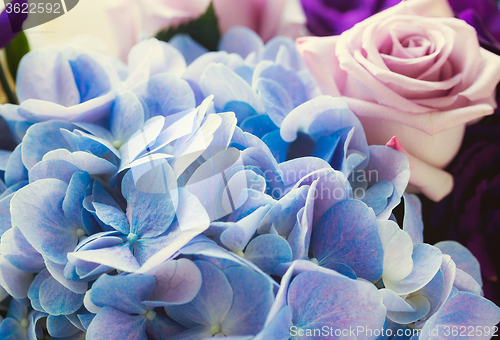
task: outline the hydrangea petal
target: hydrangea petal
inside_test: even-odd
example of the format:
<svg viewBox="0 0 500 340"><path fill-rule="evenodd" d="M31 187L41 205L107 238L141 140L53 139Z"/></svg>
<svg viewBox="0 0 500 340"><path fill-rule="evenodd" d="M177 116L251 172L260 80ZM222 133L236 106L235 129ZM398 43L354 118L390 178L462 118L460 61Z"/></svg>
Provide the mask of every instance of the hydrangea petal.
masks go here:
<svg viewBox="0 0 500 340"><path fill-rule="evenodd" d="M148 272L148 275L154 276L156 280L156 284L152 293L148 300L145 304L149 306L163 306L171 304L183 304L191 301L196 296L200 289L202 284L202 278L201 273L197 266L189 259L182 259L176 260L166 261Z"/></svg>
<svg viewBox="0 0 500 340"><path fill-rule="evenodd" d="M77 227L66 219L62 207L63 201L66 194L67 186L64 182L54 179L45 179L34 182L18 191L11 202L12 223L17 226L23 234L27 241L39 252L47 258L56 263L63 264L67 263L66 254L74 249L78 242L78 237L76 233Z"/></svg>
<svg viewBox="0 0 500 340"><path fill-rule="evenodd" d="M8 261L2 256L0 254L0 286L4 288L9 294L15 298L20 300L25 299L28 295L28 291L30 286L33 279L33 274L19 269L15 267Z"/></svg>
<svg viewBox="0 0 500 340"><path fill-rule="evenodd" d="M74 326L64 315L59 316L49 315L47 319L47 330L49 334L53 337L68 337L74 335L79 332L79 329Z"/></svg>
<svg viewBox="0 0 500 340"><path fill-rule="evenodd" d="M17 227L13 227L8 230L2 235L0 247L0 252L4 258L8 260L14 266L24 271L37 273L42 270L45 266L43 258L28 242Z"/></svg>
<svg viewBox="0 0 500 340"><path fill-rule="evenodd" d="M409 234L412 239L414 244L418 244L423 242L423 229L424 227L421 214L421 203L416 195L408 194L404 194L404 203L405 213L403 221L403 230Z"/></svg>
<svg viewBox="0 0 500 340"><path fill-rule="evenodd" d="M386 310L382 302L382 298L377 289L370 283L334 276L319 272L303 272L295 277L288 288L288 303L292 311L294 325L304 329L320 328L326 325L338 329L347 329L361 325L368 329L378 329L384 326ZM365 337L369 339L376 339L375 335Z"/></svg>
<svg viewBox="0 0 500 340"><path fill-rule="evenodd" d="M68 259L72 262L79 260L96 263L127 272L133 272L141 266L132 253L131 248L133 247L128 243L124 243L126 244L99 249L80 251L68 253Z"/></svg>
<svg viewBox="0 0 500 340"><path fill-rule="evenodd" d="M426 323L423 328L419 339L424 340L430 339L433 334L438 333L440 339L455 339L455 335L450 332L445 333L445 327L460 327L479 326L483 332L479 337L476 333L474 339L489 339L493 333L493 326L497 324L500 320L500 309L493 303L479 296L464 292L458 292L445 303L438 312L433 315Z"/></svg>
<svg viewBox="0 0 500 340"><path fill-rule="evenodd" d="M50 151L62 148L66 149L70 147L61 135L59 129L64 128L62 129L72 130L72 124L60 121L48 121L31 126L27 131L25 136L24 136L21 150L23 163L29 171L36 163L40 162L45 154Z"/></svg>
<svg viewBox="0 0 500 340"><path fill-rule="evenodd" d="M62 53L53 48L46 48L39 50L33 51L25 56L21 61L19 65L16 87L17 96L20 102L30 99L38 99L45 100L67 106L74 105L80 103L80 96L69 61L65 59ZM36 78L39 81L31 81Z"/></svg>
<svg viewBox="0 0 500 340"><path fill-rule="evenodd" d="M384 220L377 220L378 228L384 251L384 263L383 278L392 281L398 281L403 279L411 273L413 266L412 254L413 252L413 243L411 237L405 231L401 230L396 222Z"/></svg>
<svg viewBox="0 0 500 340"><path fill-rule="evenodd" d="M386 288L390 289L400 295L411 293L425 286L429 282L430 282L440 268L442 260L441 252L439 249L427 244L422 243L420 244L414 245L412 256L413 266L412 272L405 279L398 281L392 281L383 279Z"/></svg>
<svg viewBox="0 0 500 340"><path fill-rule="evenodd" d="M52 277L48 277L40 286L39 295L40 303L43 309L48 313L52 315L67 315L76 312L83 304L84 295L75 293L65 287ZM64 303L60 302L64 301Z"/></svg>
<svg viewBox="0 0 500 340"><path fill-rule="evenodd" d="M9 187L18 182L28 179L28 172L24 165L22 161L22 153L21 149L23 144L18 144L10 156L6 166L4 177L6 186Z"/></svg>
<svg viewBox="0 0 500 340"><path fill-rule="evenodd" d="M108 174L114 174L117 170L117 166L106 160L102 158L96 156L88 152L80 151L71 152L65 149L56 149L58 150L49 151L44 155L42 160L64 160L68 162L73 164L80 169L87 172L91 175Z"/></svg>
<svg viewBox="0 0 500 340"><path fill-rule="evenodd" d="M454 262L455 262L458 269L462 270L474 278L481 287L482 285L482 281L480 267L478 260L474 256L467 248L457 242L453 241L443 241L435 244L434 246L440 249L443 254L450 255Z"/></svg>
<svg viewBox="0 0 500 340"><path fill-rule="evenodd" d="M179 310L187 317L198 324L210 326L216 324L221 325L228 313L233 302L233 290L228 280L222 271L213 265L205 261L195 261L202 274L203 281L200 289L196 297L190 302L184 305L176 306L168 306L167 310Z"/></svg>
<svg viewBox="0 0 500 340"><path fill-rule="evenodd" d="M212 64L205 69L200 79L200 88L203 94L207 96L211 94L215 94L214 103L216 108L220 110L224 108L228 102L237 101L246 103L253 107L257 113L264 113L264 108L256 93L253 90L248 83L237 75L226 66L222 64Z"/></svg>
<svg viewBox="0 0 500 340"><path fill-rule="evenodd" d="M233 299L231 307L221 327L225 335L240 335L257 334L262 328L265 322L267 314L274 301L274 296L272 286L267 279L248 268L242 267L232 267L224 270L224 273L231 286L233 293Z"/></svg>
<svg viewBox="0 0 500 340"><path fill-rule="evenodd" d="M96 306L103 307L111 307L122 312L131 314L135 313L140 314L148 310L141 302L147 300L153 291L155 285L155 281L154 277L147 275L112 276L104 274L92 285L91 300Z"/></svg>
<svg viewBox="0 0 500 340"><path fill-rule="evenodd" d="M43 179L52 178L57 179L69 184L72 177L74 173L81 171L78 167L71 163L64 160L56 159L58 160L46 160L38 162L34 167L30 169L28 175L30 183Z"/></svg>
<svg viewBox="0 0 500 340"><path fill-rule="evenodd" d="M145 104L148 111L144 114L148 119L155 116L162 116L166 117L173 114L187 110L194 109L196 105L195 98L190 86L186 81L178 78L171 74L163 73L152 77L149 81L135 86L132 90Z"/></svg>
<svg viewBox="0 0 500 340"><path fill-rule="evenodd" d="M234 26L225 33L221 38L218 45L218 49L230 53L236 53L245 58L252 52L258 53L264 48L264 44L260 36L250 29L246 27L240 26Z"/></svg>
<svg viewBox="0 0 500 340"><path fill-rule="evenodd" d="M130 232L130 226L128 222L127 216L120 210L112 206L107 205L96 202L91 203L95 209L95 212L101 221L111 226L118 231L127 236Z"/></svg>
<svg viewBox="0 0 500 340"><path fill-rule="evenodd" d="M195 59L208 52L206 48L195 41L189 35L185 34L178 34L168 41L170 44L182 53L188 65L192 63Z"/></svg>
<svg viewBox="0 0 500 340"><path fill-rule="evenodd" d="M278 235L264 234L266 235L261 235L250 241L245 250L245 258L251 261L264 271L265 273L270 274L273 272L275 267L281 263L289 262L292 261L292 251L289 244L285 239Z"/></svg>
<svg viewBox="0 0 500 340"><path fill-rule="evenodd" d="M360 201L352 200L345 200L336 204L323 215L314 229L312 236L312 247L314 255L322 265L328 267L329 263L336 262L343 263L351 267L356 273L358 277L364 278L370 281L376 281L382 276L383 268L383 252L382 243L376 227L376 217L373 211Z"/></svg>
<svg viewBox="0 0 500 340"><path fill-rule="evenodd" d="M119 340L123 339L136 340L149 340L145 333L146 319L143 315L132 316L109 307L104 307L92 321L87 329L86 340Z"/></svg>

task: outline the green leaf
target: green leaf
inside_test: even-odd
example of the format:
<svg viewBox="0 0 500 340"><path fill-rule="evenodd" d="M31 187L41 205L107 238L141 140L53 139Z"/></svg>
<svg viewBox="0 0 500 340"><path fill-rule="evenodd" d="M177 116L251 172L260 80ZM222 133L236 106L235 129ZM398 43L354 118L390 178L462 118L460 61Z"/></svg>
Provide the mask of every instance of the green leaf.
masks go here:
<svg viewBox="0 0 500 340"><path fill-rule="evenodd" d="M190 35L193 39L211 51L216 51L217 49L218 43L221 36L218 26L218 21L212 3L211 3L206 12L197 19L181 24L176 27L171 27L158 33L155 37L159 40L168 42L174 35L181 33Z"/></svg>
<svg viewBox="0 0 500 340"><path fill-rule="evenodd" d="M14 104L18 104L16 96L13 90L10 88L9 83L6 76L4 72L4 68L1 62L0 63L0 91L2 88L7 97L9 103Z"/></svg>
<svg viewBox="0 0 500 340"><path fill-rule="evenodd" d="M23 56L30 51L29 44L25 33L21 31L18 35L14 38L5 46L6 56L9 71L15 81L16 78L18 65Z"/></svg>

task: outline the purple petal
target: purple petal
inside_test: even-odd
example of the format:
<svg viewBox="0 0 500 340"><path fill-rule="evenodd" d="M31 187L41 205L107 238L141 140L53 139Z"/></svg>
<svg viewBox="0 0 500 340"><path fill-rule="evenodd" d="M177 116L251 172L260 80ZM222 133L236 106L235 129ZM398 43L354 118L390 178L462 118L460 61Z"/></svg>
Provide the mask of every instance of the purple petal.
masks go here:
<svg viewBox="0 0 500 340"><path fill-rule="evenodd" d="M474 256L467 248L457 242L451 241L443 241L435 244L434 246L440 249L443 254L450 255L453 260L456 264L457 268L465 272L474 278L481 287L482 285L482 281L480 267L478 260Z"/></svg>
<svg viewBox="0 0 500 340"><path fill-rule="evenodd" d="M64 160L44 160L37 163L29 172L29 182L32 183L38 180L43 179L52 178L57 179L69 184L72 177L74 173L82 171L73 164Z"/></svg>
<svg viewBox="0 0 500 340"><path fill-rule="evenodd" d="M355 328L361 325L368 329L378 329L384 326L386 310L382 302L382 297L376 288L370 283L334 276L319 272L303 272L295 277L288 288L288 304L292 310L293 324L303 329L312 329L327 326L337 329L344 329ZM366 339L375 339L375 336L367 336ZM360 300L359 296L364 296Z"/></svg>
<svg viewBox="0 0 500 340"><path fill-rule="evenodd" d="M156 285L149 299L152 302L144 303L149 306L163 306L171 304L183 304L191 301L197 294L202 284L202 278L200 270L194 263L187 259L173 260L167 261L147 273L154 276L156 280Z"/></svg>

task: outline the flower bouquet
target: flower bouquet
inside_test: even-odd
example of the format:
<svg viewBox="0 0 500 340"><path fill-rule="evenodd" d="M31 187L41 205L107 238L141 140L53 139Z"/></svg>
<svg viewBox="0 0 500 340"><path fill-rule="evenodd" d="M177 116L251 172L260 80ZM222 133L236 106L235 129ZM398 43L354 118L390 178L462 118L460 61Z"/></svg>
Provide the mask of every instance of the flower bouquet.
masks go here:
<svg viewBox="0 0 500 340"><path fill-rule="evenodd" d="M0 18L4 102L0 107L0 339L75 339L198 340L220 337L237 340L338 339L488 339L497 335L500 313L494 288L495 272L491 246L498 234L498 207L483 214L477 210L484 195L498 201L498 121L485 118L496 110L496 87L500 80L500 66L491 8L487 17L459 0L368 1L362 2L301 0L200 0L178 1L132 0L73 3L66 1L64 15L33 28L37 12L21 16L24 3L29 10L33 1L7 2ZM43 30L77 20L92 5L104 33L65 40L58 29L47 35ZM483 1L499 13L495 2Z"/></svg>

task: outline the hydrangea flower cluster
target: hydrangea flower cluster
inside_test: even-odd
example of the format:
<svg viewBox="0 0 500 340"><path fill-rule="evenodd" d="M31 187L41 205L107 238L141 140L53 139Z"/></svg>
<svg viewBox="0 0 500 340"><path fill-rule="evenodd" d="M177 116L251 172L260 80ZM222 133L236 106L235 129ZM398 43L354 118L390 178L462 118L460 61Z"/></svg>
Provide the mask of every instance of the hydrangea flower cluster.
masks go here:
<svg viewBox="0 0 500 340"><path fill-rule="evenodd" d="M52 339L202 339L220 336L232 339L300 339L342 338L375 339L446 339L453 332L472 329L479 338L489 339L500 319L500 309L482 296L480 265L466 248L455 242L423 243L421 209L417 196L404 194L410 175L407 156L387 146L368 146L362 125L342 99L321 95L290 38L276 37L265 44L253 31L237 26L223 35L217 52L209 52L186 36L176 36L170 44L153 39L140 42L129 52L128 64L74 48L37 50L24 57L19 67L16 90L21 105L4 104L0 110L18 144L14 151L0 152L0 300L8 312L0 325L0 339L35 339L47 332ZM403 200L405 215L400 227L391 211Z"/></svg>

